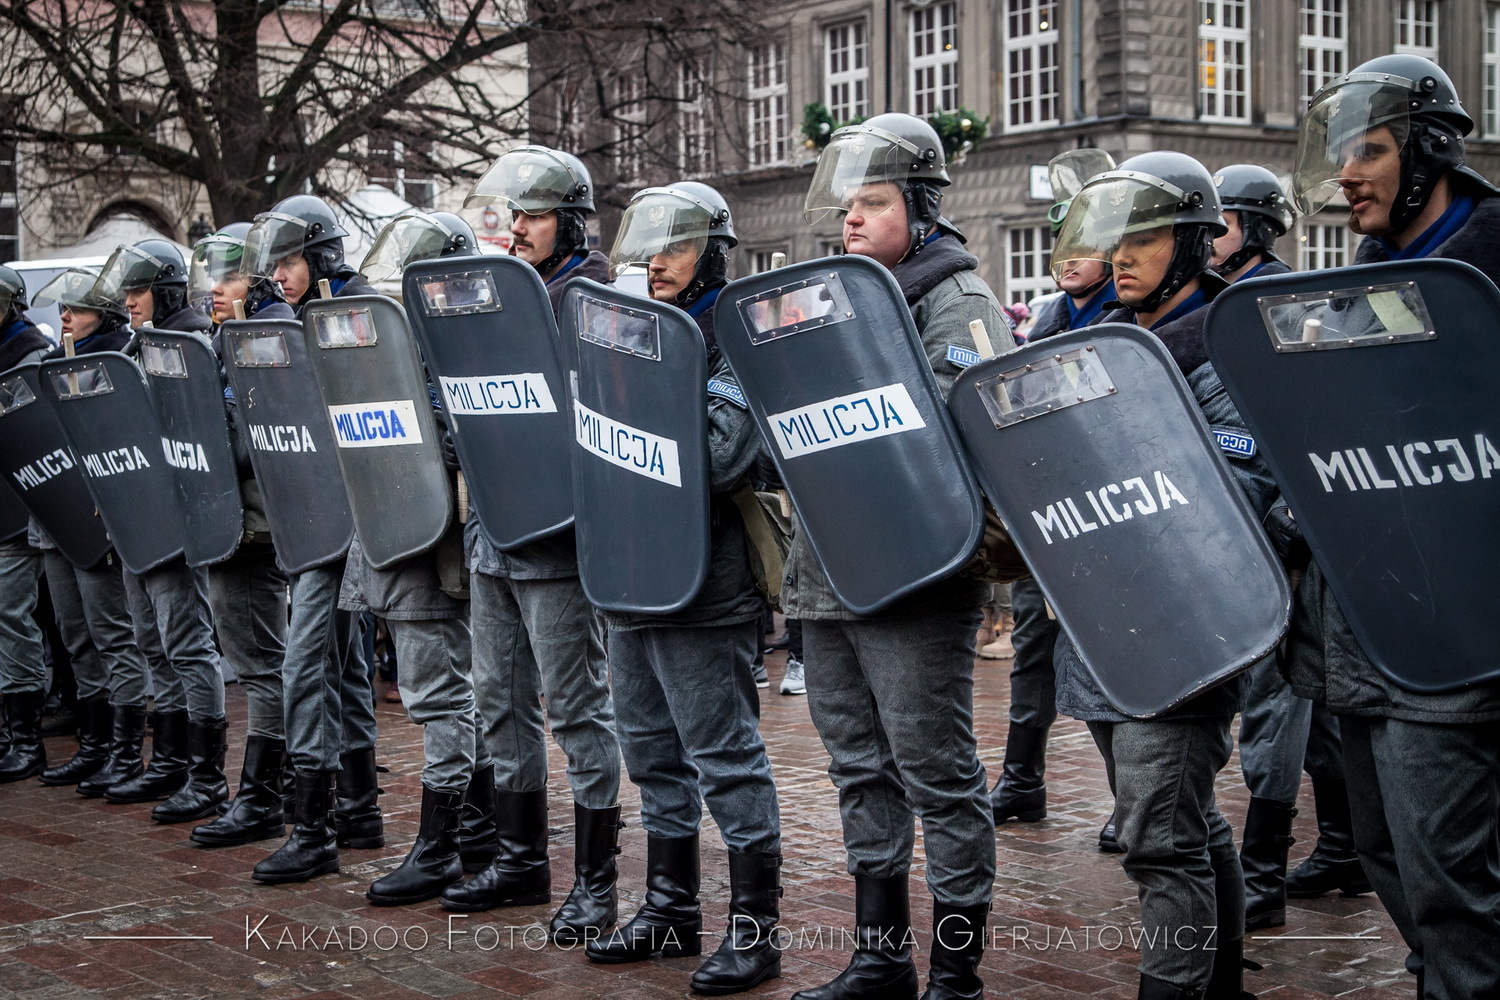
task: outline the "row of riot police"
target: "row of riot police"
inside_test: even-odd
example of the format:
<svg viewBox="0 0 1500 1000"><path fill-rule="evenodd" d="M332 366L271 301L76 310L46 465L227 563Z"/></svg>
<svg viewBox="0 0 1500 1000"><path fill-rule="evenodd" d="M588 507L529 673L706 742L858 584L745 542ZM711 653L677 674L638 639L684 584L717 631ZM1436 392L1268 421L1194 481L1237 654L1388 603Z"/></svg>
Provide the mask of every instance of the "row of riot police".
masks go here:
<svg viewBox="0 0 1500 1000"><path fill-rule="evenodd" d="M1066 160L1052 272L1064 294L1023 346L994 355L1001 309L941 206L950 178L937 134L918 118L888 114L834 132L810 181L806 212L841 216L844 254L728 281L735 222L723 196L696 181L643 190L630 201L609 257L585 248L592 180L575 156L534 145L503 154L468 199L512 210L513 255L485 258L458 217L414 212L386 227L360 273L342 261L343 230L321 200L300 195L200 243L187 270L188 298L212 303L212 330L173 328L171 293L144 301L184 266L159 247L122 248L100 274L72 271L43 293L63 305L70 352L35 364L44 342L22 330L0 381L0 459L32 525L3 550L9 616L45 567L90 699L78 757L42 779L121 802L160 799L159 822L207 819L191 836L208 847L292 835L254 870L260 882L300 881L338 868L339 848L382 845L362 613L390 621L409 716L425 728L420 832L402 863L367 889L376 906L432 900L459 912L550 902L544 726L565 750L575 813L575 875L550 933L606 964L701 953L699 829L706 804L729 852L729 929L690 982L700 994L739 993L779 974L780 820L751 674L765 596L802 623L809 711L829 754L855 896L856 947L846 970L803 1000L909 1000L919 992L908 894L917 816L922 818L933 920L924 998L977 998L995 868L994 822L1044 816L1046 730L1058 710L1088 723L1116 797L1107 839L1140 889L1142 998L1239 1000L1246 926L1284 922L1286 847L1314 702L1338 719L1345 765L1326 765L1318 810L1349 814L1357 860L1333 836L1312 887L1359 891L1366 873L1405 938L1424 998L1487 996L1500 989L1500 748L1493 646L1479 624L1493 601L1500 455L1483 317L1500 305L1486 227L1500 193L1462 163L1469 120L1441 68L1403 55L1363 65L1315 97L1304 123L1294 195L1305 212L1343 190L1367 269L1287 275L1270 248L1292 219L1280 184L1255 167L1210 171L1180 152ZM973 730L973 644L990 581L1018 579L1017 684L1002 780L989 791ZM40 664L19 644L5 683L9 779L39 772ZM251 695L239 794L225 806L223 686L202 666L209 620ZM640 791L648 870L640 909L616 926L620 761ZM1251 801L1242 860L1213 792L1239 711ZM147 670L156 696L151 766L141 755ZM629 266L645 270L647 297L610 285ZM402 305L367 283L400 277Z"/></svg>

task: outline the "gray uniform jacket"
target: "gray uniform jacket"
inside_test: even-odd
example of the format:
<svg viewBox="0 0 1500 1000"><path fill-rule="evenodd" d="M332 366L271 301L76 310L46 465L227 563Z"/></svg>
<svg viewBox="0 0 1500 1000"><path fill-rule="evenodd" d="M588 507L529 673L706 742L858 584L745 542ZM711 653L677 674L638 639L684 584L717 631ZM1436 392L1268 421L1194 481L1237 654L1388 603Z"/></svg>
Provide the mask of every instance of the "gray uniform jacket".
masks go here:
<svg viewBox="0 0 1500 1000"><path fill-rule="evenodd" d="M947 357L950 344L972 350L975 345L968 324L976 318L983 321L992 338L1009 337L1009 327L990 288L976 272L978 259L966 252L955 236L944 234L892 269L909 306L943 399L947 398L961 368ZM809 620L855 620L860 618L837 599L804 533L797 527L786 559L782 603L787 617ZM922 614L928 610L983 603L988 584L957 574L928 586L879 611L878 618Z"/></svg>

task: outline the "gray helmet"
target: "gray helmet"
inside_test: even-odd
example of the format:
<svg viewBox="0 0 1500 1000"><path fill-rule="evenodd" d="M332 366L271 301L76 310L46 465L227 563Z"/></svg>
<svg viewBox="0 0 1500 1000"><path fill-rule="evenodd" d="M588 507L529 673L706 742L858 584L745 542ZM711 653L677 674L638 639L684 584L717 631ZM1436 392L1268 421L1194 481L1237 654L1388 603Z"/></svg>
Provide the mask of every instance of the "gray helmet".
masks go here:
<svg viewBox="0 0 1500 1000"><path fill-rule="evenodd" d="M683 193L696 200L711 213L711 218L708 235L725 239L729 247L737 246L738 240L734 228L732 216L728 203L716 189L709 185L695 181L679 181L666 186L666 189Z"/></svg>
<svg viewBox="0 0 1500 1000"><path fill-rule="evenodd" d="M122 298L112 294L101 283L99 269L92 267L71 267L56 276L32 298L33 307L44 307L54 304L59 306L96 311L110 315L122 320L128 319L129 313Z"/></svg>
<svg viewBox="0 0 1500 1000"><path fill-rule="evenodd" d="M579 158L571 154L540 145L528 145L503 153L473 188L463 204L465 208L484 206L497 202L505 203L511 210L536 215L560 209L573 209L585 212L595 212L591 175Z"/></svg>
<svg viewBox="0 0 1500 1000"><path fill-rule="evenodd" d="M0 264L0 324L18 316L28 308L28 300L24 281L15 270Z"/></svg>
<svg viewBox="0 0 1500 1000"><path fill-rule="evenodd" d="M1444 121L1453 126L1461 137L1471 134L1475 122L1463 107L1453 83L1447 73L1434 62L1422 56L1407 54L1389 54L1369 60L1329 85L1324 90L1363 76L1383 76L1401 80L1406 92L1408 114Z"/></svg>
<svg viewBox="0 0 1500 1000"><path fill-rule="evenodd" d="M457 214L439 211L431 213L433 217L448 228L453 234L442 250L441 256L463 256L477 253L477 239L469 223Z"/></svg>
<svg viewBox="0 0 1500 1000"><path fill-rule="evenodd" d="M388 222L377 236L359 271L370 282L399 279L405 268L414 262L441 257L474 254L476 241L472 230L466 222L454 214L445 212L428 213L412 210Z"/></svg>
<svg viewBox="0 0 1500 1000"><path fill-rule="evenodd" d="M831 214L842 215L847 212L851 194L863 185L884 182L895 183L904 190L911 182L924 182L940 187L950 185L941 141L929 123L908 114L890 113L876 116L860 124L846 126L835 131L821 153L804 201L804 214L809 222L816 222Z"/></svg>
<svg viewBox="0 0 1500 1000"><path fill-rule="evenodd" d="M1283 236L1290 230L1295 220L1295 214L1278 178L1268 168L1247 164L1237 164L1222 168L1212 176L1223 210L1257 214L1271 221L1276 236Z"/></svg>

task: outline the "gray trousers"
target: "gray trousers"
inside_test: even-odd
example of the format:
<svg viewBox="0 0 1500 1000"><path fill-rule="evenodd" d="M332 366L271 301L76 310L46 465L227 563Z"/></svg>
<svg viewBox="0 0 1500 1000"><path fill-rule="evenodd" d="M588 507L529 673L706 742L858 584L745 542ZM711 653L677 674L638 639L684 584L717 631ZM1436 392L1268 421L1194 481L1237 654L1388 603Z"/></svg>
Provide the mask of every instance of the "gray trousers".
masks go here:
<svg viewBox="0 0 1500 1000"><path fill-rule="evenodd" d="M915 839L914 818L922 817L929 887L936 901L959 908L988 904L996 871L995 835L983 764L979 759L973 725L973 684L974 638L982 619L978 606L915 616L839 621L803 621L803 638L810 715L831 758L829 774L837 788L850 874L880 877L901 875L910 869Z"/></svg>
<svg viewBox="0 0 1500 1000"><path fill-rule="evenodd" d="M1048 618L1044 595L1035 580L1027 578L1011 584L1011 598L1014 627L1011 638L1015 653L1010 676L1010 722L1038 728L1050 727L1056 718L1056 685L1053 651L1060 628L1058 621Z"/></svg>
<svg viewBox="0 0 1500 1000"><path fill-rule="evenodd" d="M471 675L472 647L468 625L460 619L389 620L385 620L395 646L403 705L411 721L423 726L424 754L422 784L438 792L465 792L474 771L490 764L489 750L478 737L480 728Z"/></svg>
<svg viewBox="0 0 1500 1000"><path fill-rule="evenodd" d="M734 852L772 852L780 850L779 806L768 757L757 725L758 697L751 670L759 635L759 619L730 625L691 627L654 627L608 631L607 646L621 752L630 777L640 790L642 824L651 836L680 839L698 833L704 802L717 823L726 846Z"/></svg>
<svg viewBox="0 0 1500 1000"><path fill-rule="evenodd" d="M1312 709L1304 765L1306 772L1315 779L1329 778L1341 781L1345 779L1344 762L1338 718L1331 713L1323 703L1315 702Z"/></svg>
<svg viewBox="0 0 1500 1000"><path fill-rule="evenodd" d="M192 721L200 723L224 718L224 682L218 666L212 631L212 616L200 575L179 559L142 574L125 573L126 589L138 641L152 665L154 703L157 711L187 710Z"/></svg>
<svg viewBox="0 0 1500 1000"><path fill-rule="evenodd" d="M46 572L57 624L71 656L79 700L89 698L108 690L112 706L145 706L147 694L145 682L146 662L136 639L121 566L113 552L95 567L85 570L76 568L57 550L48 550L45 555Z"/></svg>
<svg viewBox="0 0 1500 1000"><path fill-rule="evenodd" d="M1407 965L1425 967L1425 1000L1459 1000L1500 996L1500 802L1500 728L1493 724L1432 724L1343 716L1340 723L1355 841L1365 871L1413 955Z"/></svg>
<svg viewBox="0 0 1500 1000"><path fill-rule="evenodd" d="M274 549L265 544L244 546L230 559L206 568L207 592L221 650L234 669L247 699L247 735L280 738L284 736L282 685L282 671L288 625L287 602L288 577L276 564Z"/></svg>
<svg viewBox="0 0 1500 1000"><path fill-rule="evenodd" d="M343 560L333 564L308 570L291 578L291 606L282 676L284 696L284 724L288 753L297 771L337 771L340 752L373 748L377 735L371 679L363 654L361 615L338 609L337 603L344 571Z"/></svg>
<svg viewBox="0 0 1500 1000"><path fill-rule="evenodd" d="M1242 872L1231 828L1216 806L1214 778L1228 761L1233 747L1230 716L1195 719L1087 723L1102 756L1116 803L1115 815L1124 871L1137 884L1141 910L1141 972L1187 991L1203 990L1209 982L1217 942L1243 938L1245 898Z"/></svg>
<svg viewBox="0 0 1500 1000"><path fill-rule="evenodd" d="M584 595L578 577L518 581L477 572L470 575L471 625L473 632L473 682L484 742L495 763L496 787L513 793L543 790L547 780L546 723L566 756L568 781L575 801L589 809L605 809L617 802L621 768L601 622Z"/></svg>
<svg viewBox="0 0 1500 1000"><path fill-rule="evenodd" d="M42 633L33 616L37 605L43 562L41 551L27 544L23 536L18 542L0 544L0 694L17 694L45 690L46 680Z"/></svg>
<svg viewBox="0 0 1500 1000"><path fill-rule="evenodd" d="M1249 670L1249 682L1240 716L1240 744L1241 764L1245 782L1252 796L1294 805L1298 798L1312 715L1313 703L1294 694L1282 676L1274 655L1261 661Z"/></svg>

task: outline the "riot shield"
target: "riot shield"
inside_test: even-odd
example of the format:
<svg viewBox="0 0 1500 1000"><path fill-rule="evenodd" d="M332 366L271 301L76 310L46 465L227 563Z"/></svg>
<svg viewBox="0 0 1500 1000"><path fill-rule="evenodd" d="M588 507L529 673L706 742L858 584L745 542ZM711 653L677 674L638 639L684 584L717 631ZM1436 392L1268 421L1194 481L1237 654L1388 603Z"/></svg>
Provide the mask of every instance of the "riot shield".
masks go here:
<svg viewBox="0 0 1500 1000"><path fill-rule="evenodd" d="M435 258L408 266L402 288L407 312L440 397L483 533L496 548L510 550L568 527L574 518L570 455L571 420L567 410L567 391L557 353L557 327L545 288L532 265L512 257Z"/></svg>
<svg viewBox="0 0 1500 1000"><path fill-rule="evenodd" d="M51 403L41 394L39 364L29 363L0 374L0 469L8 485L69 561L83 569L95 567L112 548L80 467L52 413Z"/></svg>
<svg viewBox="0 0 1500 1000"><path fill-rule="evenodd" d="M439 541L453 517L454 502L428 386L417 347L401 305L390 299L372 295L313 300L303 311L304 340L321 393L358 536L366 559L378 570L426 551Z"/></svg>
<svg viewBox="0 0 1500 1000"><path fill-rule="evenodd" d="M1290 618L1290 591L1284 573L1170 354L1158 340L1137 326L1107 324L1059 335L977 364L960 374L948 403L983 487L1102 692L1120 712L1144 718L1160 714L1255 663L1274 649Z"/></svg>
<svg viewBox="0 0 1500 1000"><path fill-rule="evenodd" d="M604 610L665 614L689 605L707 578L710 540L707 428L707 349L697 325L683 311L579 277L569 282L559 316L562 335L576 342L579 367L574 388L572 467L580 578L589 602Z"/></svg>
<svg viewBox="0 0 1500 1000"><path fill-rule="evenodd" d="M146 389L144 374L131 358L114 351L46 361L40 366L40 385L71 449L84 470L87 485L107 531L126 568L139 575L184 554L184 522L172 470L164 450L164 437Z"/></svg>
<svg viewBox="0 0 1500 1000"><path fill-rule="evenodd" d="M196 567L223 561L234 553L243 535L243 508L238 476L230 441L218 360L207 339L196 333L149 329L140 332L140 364L146 375L148 391L161 426L163 452L172 471L184 517L183 541L188 565Z"/></svg>
<svg viewBox="0 0 1500 1000"><path fill-rule="evenodd" d="M734 370L812 546L838 599L855 613L868 614L961 568L971 557L984 529L982 500L936 386L927 356L898 286L885 268L863 257L849 256L803 263L737 280L723 290L714 309L718 344Z"/></svg>
<svg viewBox="0 0 1500 1000"><path fill-rule="evenodd" d="M1272 470L1362 648L1379 670L1405 689L1422 692L1448 691L1500 676L1495 599L1500 590L1500 398L1495 388L1500 352L1494 321L1500 313L1500 292L1479 270L1455 261L1432 258L1255 279L1232 287L1212 305L1205 329L1209 354L1260 450Z"/></svg>
<svg viewBox="0 0 1500 1000"><path fill-rule="evenodd" d="M279 562L288 573L296 574L343 559L353 537L353 522L331 434L304 343L301 324L294 320L234 320L222 324L224 360L236 402L239 434L248 448Z"/></svg>

